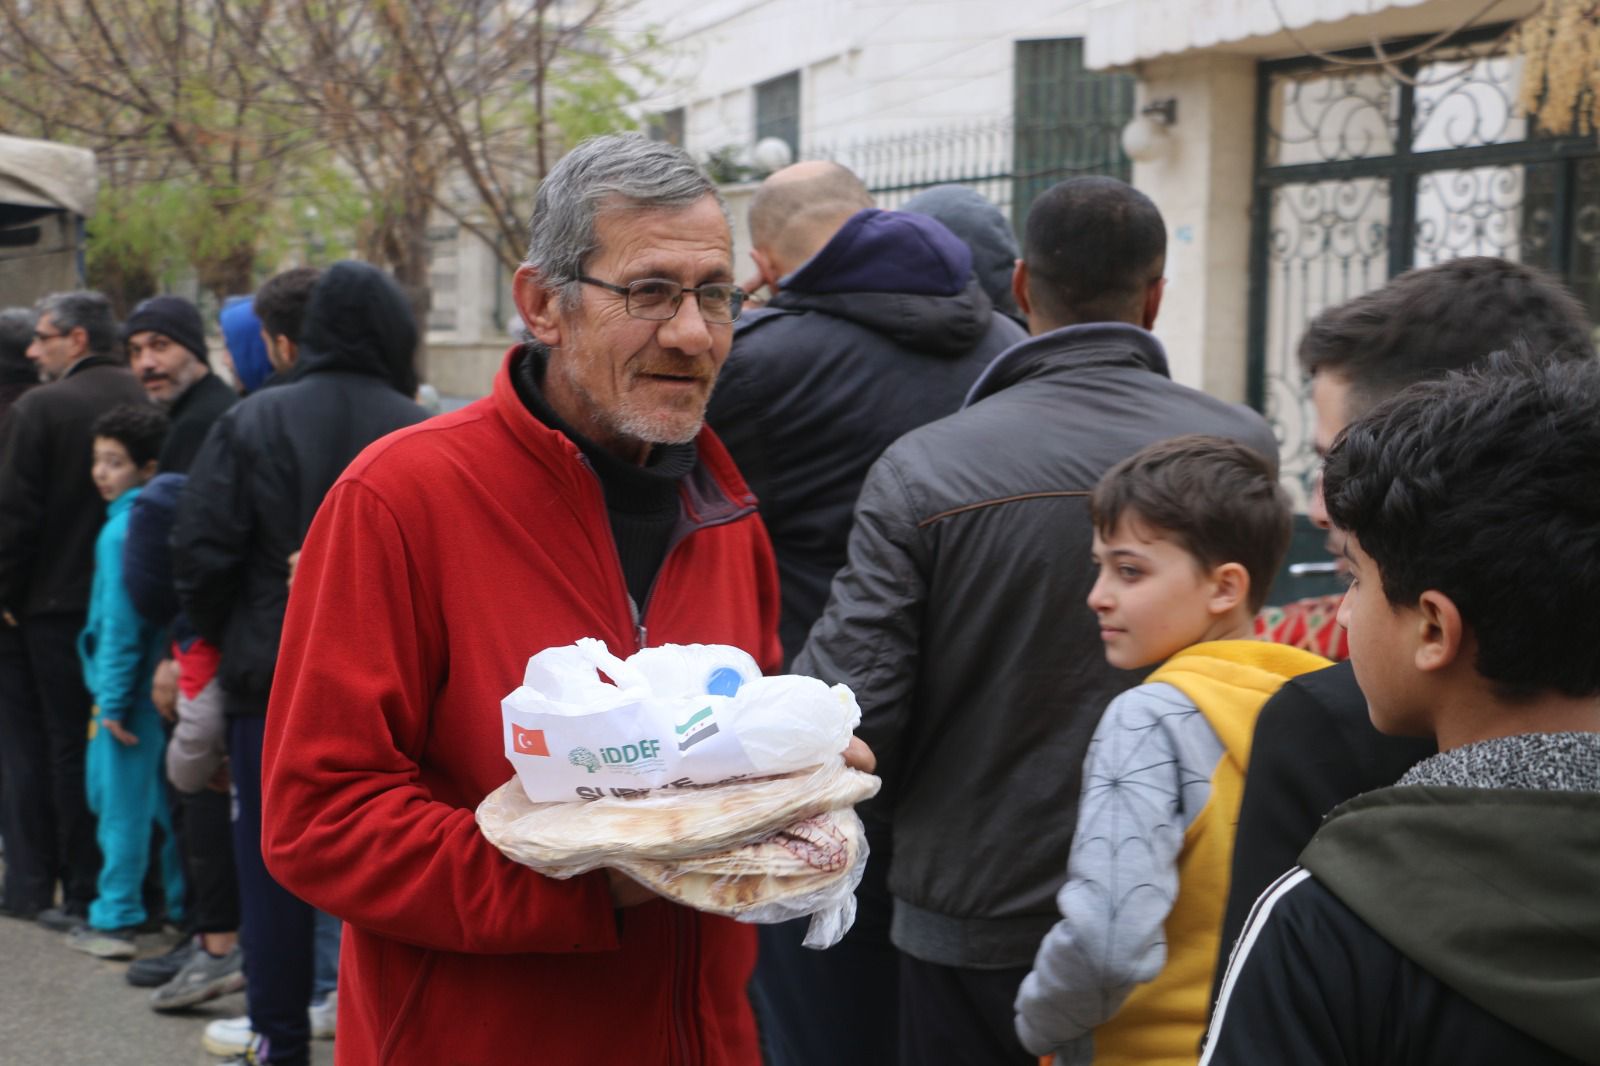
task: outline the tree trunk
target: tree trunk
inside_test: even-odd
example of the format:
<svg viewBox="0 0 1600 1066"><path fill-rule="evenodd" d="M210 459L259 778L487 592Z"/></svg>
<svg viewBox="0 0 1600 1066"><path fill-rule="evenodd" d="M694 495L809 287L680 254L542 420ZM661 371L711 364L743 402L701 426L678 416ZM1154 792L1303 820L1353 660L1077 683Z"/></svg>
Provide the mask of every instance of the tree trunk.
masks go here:
<svg viewBox="0 0 1600 1066"><path fill-rule="evenodd" d="M117 260L92 259L85 279L88 288L102 292L110 299L114 313L119 320L124 319L138 302L159 292L158 279L154 269L147 263L133 268Z"/></svg>
<svg viewBox="0 0 1600 1066"><path fill-rule="evenodd" d="M202 285L214 295L220 304L231 296L252 294L254 290L254 271L256 252L253 244L236 246L224 254L199 265L199 279Z"/></svg>

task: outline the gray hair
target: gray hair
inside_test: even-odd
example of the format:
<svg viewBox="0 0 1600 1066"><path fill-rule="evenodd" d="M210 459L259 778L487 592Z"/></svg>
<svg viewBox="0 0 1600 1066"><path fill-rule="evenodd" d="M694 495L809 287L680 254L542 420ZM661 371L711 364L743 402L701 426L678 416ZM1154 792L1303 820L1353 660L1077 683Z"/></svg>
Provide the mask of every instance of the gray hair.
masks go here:
<svg viewBox="0 0 1600 1066"><path fill-rule="evenodd" d="M89 290L50 293L34 305L39 316L49 315L56 330L65 334L76 328L83 328L87 336L87 350L92 355L115 355L118 350L119 339L116 319L109 299L101 293Z"/></svg>
<svg viewBox="0 0 1600 1066"><path fill-rule="evenodd" d="M26 359L26 351L31 345L37 318L32 310L19 307L0 310L0 373L6 365L32 368L32 363Z"/></svg>
<svg viewBox="0 0 1600 1066"><path fill-rule="evenodd" d="M578 301L578 279L587 261L597 250L596 219L600 213L613 210L667 210L689 207L711 194L727 219L727 209L711 180L682 148L634 133L603 135L584 140L556 164L540 183L531 222L527 264L537 270L546 289L560 290L562 304L570 308Z"/></svg>

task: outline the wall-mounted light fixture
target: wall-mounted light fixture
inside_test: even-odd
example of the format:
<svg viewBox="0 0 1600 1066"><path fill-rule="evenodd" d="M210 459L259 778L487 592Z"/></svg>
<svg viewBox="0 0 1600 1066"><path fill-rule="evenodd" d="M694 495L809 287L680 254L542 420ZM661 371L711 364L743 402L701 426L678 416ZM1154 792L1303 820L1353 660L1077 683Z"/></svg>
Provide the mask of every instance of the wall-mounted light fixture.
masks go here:
<svg viewBox="0 0 1600 1066"><path fill-rule="evenodd" d="M1177 115L1177 101L1174 96L1150 102L1140 109L1140 115L1147 117L1165 127L1169 127L1175 124Z"/></svg>
<svg viewBox="0 0 1600 1066"><path fill-rule="evenodd" d="M793 161L793 153L787 142L777 137L767 137L754 144L749 153L750 164L760 175L765 176L790 165Z"/></svg>
<svg viewBox="0 0 1600 1066"><path fill-rule="evenodd" d="M1171 151L1171 142L1167 129L1175 124L1177 115L1177 100L1170 97L1146 103L1120 133L1123 152L1134 162L1151 163L1161 159Z"/></svg>

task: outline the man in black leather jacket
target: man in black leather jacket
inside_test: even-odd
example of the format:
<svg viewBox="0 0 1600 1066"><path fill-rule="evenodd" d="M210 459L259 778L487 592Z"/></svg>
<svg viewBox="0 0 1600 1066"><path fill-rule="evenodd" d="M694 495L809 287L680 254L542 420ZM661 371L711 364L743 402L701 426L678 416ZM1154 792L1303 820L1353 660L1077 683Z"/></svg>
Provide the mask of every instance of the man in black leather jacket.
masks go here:
<svg viewBox="0 0 1600 1066"><path fill-rule="evenodd" d="M793 669L853 688L863 712L860 734L878 754L893 831L891 938L901 954L901 1063L1033 1063L1013 1033L1013 1000L1041 939L1059 915L1054 901L1066 868L1087 744L1108 699L1137 679L1106 664L1096 619L1084 601L1093 580L1088 494L1107 468L1151 442L1196 431L1236 438L1276 460L1275 440L1260 416L1171 381L1163 347L1150 332L1163 292L1165 224L1148 198L1113 178L1078 178L1057 185L1033 202L1013 289L1035 335L994 359L960 412L909 433L888 449L869 472L858 502L847 564Z"/></svg>

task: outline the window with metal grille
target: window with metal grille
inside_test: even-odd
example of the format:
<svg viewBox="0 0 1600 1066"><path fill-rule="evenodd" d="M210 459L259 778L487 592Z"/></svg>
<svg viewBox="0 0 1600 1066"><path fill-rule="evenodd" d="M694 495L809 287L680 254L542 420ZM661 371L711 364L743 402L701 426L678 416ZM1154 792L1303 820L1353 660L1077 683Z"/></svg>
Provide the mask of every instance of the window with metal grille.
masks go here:
<svg viewBox="0 0 1600 1066"><path fill-rule="evenodd" d="M1032 198L1060 180L1079 174L1104 174L1128 180L1132 166L1120 148L1120 131L1133 115L1136 79L1130 74L1093 72L1084 68L1082 39L1076 38L1017 41L1015 50L1013 167L1014 173L1013 220L1019 234Z"/></svg>
<svg viewBox="0 0 1600 1066"><path fill-rule="evenodd" d="M800 135L800 74L796 71L758 84L755 88L755 142L770 137L776 137L787 143L794 157L798 158Z"/></svg>

